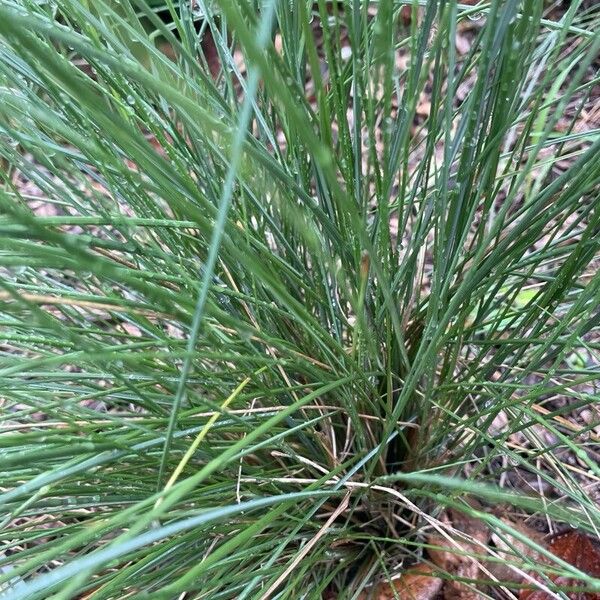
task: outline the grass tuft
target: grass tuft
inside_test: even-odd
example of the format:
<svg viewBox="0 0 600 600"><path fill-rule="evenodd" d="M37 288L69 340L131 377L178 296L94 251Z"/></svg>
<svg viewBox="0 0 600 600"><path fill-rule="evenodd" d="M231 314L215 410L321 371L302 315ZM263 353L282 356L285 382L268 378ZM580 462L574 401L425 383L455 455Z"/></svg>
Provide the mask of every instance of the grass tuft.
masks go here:
<svg viewBox="0 0 600 600"><path fill-rule="evenodd" d="M600 330L600 142L597 101L600 11L592 3L495 0L475 6L442 0L403 3L305 0L228 1L6 0L0 6L0 455L3 546L0 555L0 596L13 599L122 598L354 598L417 562L431 561L432 536L456 537L445 510L461 511L482 522L496 538L517 540L532 550L514 553L507 562L564 598L548 571L597 589L597 580L555 557L513 525L526 520L544 534L570 525L598 537ZM508 598L510 585L489 571L500 555L484 544L465 553L484 568L466 581L484 597ZM548 555L546 567L535 560L536 552Z"/></svg>

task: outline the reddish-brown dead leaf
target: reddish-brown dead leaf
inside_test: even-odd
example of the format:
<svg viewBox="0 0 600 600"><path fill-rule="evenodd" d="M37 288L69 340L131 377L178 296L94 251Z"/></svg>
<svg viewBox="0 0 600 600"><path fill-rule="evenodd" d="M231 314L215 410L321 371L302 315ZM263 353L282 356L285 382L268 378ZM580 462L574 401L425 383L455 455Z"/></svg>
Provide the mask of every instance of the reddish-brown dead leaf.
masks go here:
<svg viewBox="0 0 600 600"><path fill-rule="evenodd" d="M550 547L553 553L580 570L589 574L595 577L600 577L600 553L596 545L593 544L590 538L586 535L576 531L572 531L565 534L556 536L550 543Z"/></svg>
<svg viewBox="0 0 600 600"><path fill-rule="evenodd" d="M588 536L576 531L572 531L554 537L549 545L549 549L558 557L593 577L600 577L600 551ZM519 600L548 600L552 597L546 592L541 590L521 590ZM566 594L570 600L600 600L600 592L574 591ZM564 577L550 577L555 584L567 587L582 587L581 582L575 579Z"/></svg>
<svg viewBox="0 0 600 600"><path fill-rule="evenodd" d="M408 569L401 577L392 581L382 583L369 593L368 592L362 593L359 600L394 600L397 598L404 600L433 600L439 592L442 586L442 580L434 576L432 567L424 563L420 563Z"/></svg>
<svg viewBox="0 0 600 600"><path fill-rule="evenodd" d="M400 11L400 18L402 23L405 27L409 27L411 25L412 17L412 7L409 5L404 5Z"/></svg>

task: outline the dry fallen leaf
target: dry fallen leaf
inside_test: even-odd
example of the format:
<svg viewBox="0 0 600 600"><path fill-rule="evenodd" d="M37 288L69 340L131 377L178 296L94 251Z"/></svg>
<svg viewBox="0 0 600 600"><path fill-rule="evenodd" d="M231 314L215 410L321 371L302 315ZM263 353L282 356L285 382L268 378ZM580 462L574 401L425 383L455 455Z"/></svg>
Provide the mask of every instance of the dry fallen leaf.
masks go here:
<svg viewBox="0 0 600 600"><path fill-rule="evenodd" d="M517 538L508 534L500 535L493 533L492 540L496 548L497 555L504 562L489 562L488 568L498 580L502 581L523 582L523 576L519 571L517 565L520 559L527 558L533 562L539 563L542 559L542 555ZM510 519L502 517L501 520L519 533L543 547L547 546L542 535L537 531L532 529L521 523L514 522Z"/></svg>
<svg viewBox="0 0 600 600"><path fill-rule="evenodd" d="M424 563L420 563L410 568L397 579L379 584L374 590L369 593L364 593L359 596L360 600L394 600L399 597L402 600L433 600L440 590L442 586L442 579L434 576L432 567Z"/></svg>
<svg viewBox="0 0 600 600"><path fill-rule="evenodd" d="M416 115L426 118L430 116L431 110L431 102L426 99L423 94L416 108Z"/></svg>
<svg viewBox="0 0 600 600"><path fill-rule="evenodd" d="M462 55L464 55L468 53L471 47L471 42L467 37L463 35L457 34L455 42L457 52Z"/></svg>
<svg viewBox="0 0 600 600"><path fill-rule="evenodd" d="M593 577L600 578L600 550L587 535L575 531L571 531L553 538L549 545L549 549L558 557ZM553 596L542 590L521 590L518 600L549 600ZM566 594L570 600L600 600L600 592L573 591ZM573 578L549 576L555 584L567 587L574 587L581 586L581 582Z"/></svg>
<svg viewBox="0 0 600 600"><path fill-rule="evenodd" d="M476 581L479 577L481 565L477 559L471 557L467 554L482 554L484 550L482 546L488 543L489 537L489 531L486 525L479 520L457 510L450 510L439 519L449 525L465 536L452 536L452 542L440 535L429 536L428 543L438 548L430 548L428 552L431 559L440 569L459 579ZM457 580L447 579L443 587L443 596L445 600L476 600L481 597L472 584Z"/></svg>

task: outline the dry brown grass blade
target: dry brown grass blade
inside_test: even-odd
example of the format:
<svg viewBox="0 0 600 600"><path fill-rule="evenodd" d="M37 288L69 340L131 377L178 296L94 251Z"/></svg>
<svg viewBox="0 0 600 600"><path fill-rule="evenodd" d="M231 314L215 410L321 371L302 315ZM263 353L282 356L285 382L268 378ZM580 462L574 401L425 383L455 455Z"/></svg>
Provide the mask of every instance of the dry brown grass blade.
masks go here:
<svg viewBox="0 0 600 600"><path fill-rule="evenodd" d="M18 296L23 300L34 304L45 305L66 305L94 311L103 311L126 312L152 317L161 318L169 318L169 315L151 310L107 303L90 301L80 299L63 297L52 295L46 295L23 293ZM8 302L15 301L15 297L11 294L7 292L0 292L0 301ZM107 313L102 312L100 316L106 316Z"/></svg>
<svg viewBox="0 0 600 600"><path fill-rule="evenodd" d="M294 560L289 565L277 579L261 597L261 600L267 600L278 587L285 581L288 576L294 569L311 550L322 536L326 534L328 530L340 514L344 512L348 506L351 492L347 492L339 506L335 510L324 524L315 535L303 548L296 556Z"/></svg>

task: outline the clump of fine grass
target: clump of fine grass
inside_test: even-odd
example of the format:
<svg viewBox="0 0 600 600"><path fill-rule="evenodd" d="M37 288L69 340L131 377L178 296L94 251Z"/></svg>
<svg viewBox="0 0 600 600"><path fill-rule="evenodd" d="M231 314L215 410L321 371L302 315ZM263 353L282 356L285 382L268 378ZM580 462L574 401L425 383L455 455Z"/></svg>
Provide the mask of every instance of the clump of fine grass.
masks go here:
<svg viewBox="0 0 600 600"><path fill-rule="evenodd" d="M484 520L501 537L508 526L490 512L499 502L519 513L597 533L600 517L592 483L597 476L597 419L576 422L578 413L592 412L598 378L599 220L600 138L595 128L579 126L594 94L598 11L574 0L560 18L544 12L544 2L494 1L474 8L451 2L414 2L409 25L400 4L347 2L170 2L6 1L0 7L0 153L3 163L0 228L0 354L3 538L0 580L9 598L178 598L320 598L325 590L346 599L427 556L424 547L444 507L460 508ZM467 54L457 54L456 29L471 16L479 21ZM560 562L553 569L593 587L593 579ZM536 573L545 569L526 556L514 556L515 567ZM422 92L430 99L425 121L414 127ZM219 63L207 64L203 43L212 38ZM485 594L503 594L492 580Z"/></svg>

